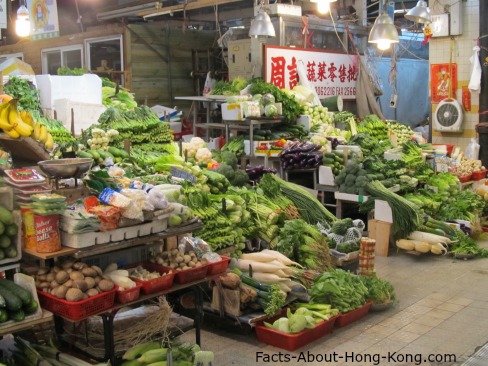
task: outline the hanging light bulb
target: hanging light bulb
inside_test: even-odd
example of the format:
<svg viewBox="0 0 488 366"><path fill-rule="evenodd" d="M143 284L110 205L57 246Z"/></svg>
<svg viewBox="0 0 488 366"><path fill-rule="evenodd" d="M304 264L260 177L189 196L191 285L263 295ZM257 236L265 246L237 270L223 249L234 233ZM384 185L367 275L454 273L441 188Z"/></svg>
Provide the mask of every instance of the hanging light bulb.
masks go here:
<svg viewBox="0 0 488 366"><path fill-rule="evenodd" d="M330 10L330 5L329 1L325 0L320 0L322 1L318 1L317 10L320 14L325 14L329 12Z"/></svg>
<svg viewBox="0 0 488 366"><path fill-rule="evenodd" d="M29 12L27 8L22 1L21 4L18 9L17 12L17 17L15 23L16 34L21 37L25 37L29 36L30 32L30 17Z"/></svg>
<svg viewBox="0 0 488 366"><path fill-rule="evenodd" d="M371 29L368 39L368 43L375 43L379 49L384 50L388 49L392 43L399 43L399 36L393 21L388 14L383 11L382 3L380 3L380 13Z"/></svg>
<svg viewBox="0 0 488 366"><path fill-rule="evenodd" d="M380 50L388 50L390 47L392 43L387 41L381 41L377 43L377 48Z"/></svg>

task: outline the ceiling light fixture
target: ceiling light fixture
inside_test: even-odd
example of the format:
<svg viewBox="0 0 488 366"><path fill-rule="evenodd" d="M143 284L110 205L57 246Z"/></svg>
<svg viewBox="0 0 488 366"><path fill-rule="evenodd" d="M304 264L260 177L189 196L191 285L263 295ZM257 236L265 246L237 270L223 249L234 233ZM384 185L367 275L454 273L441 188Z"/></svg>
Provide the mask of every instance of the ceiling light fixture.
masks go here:
<svg viewBox="0 0 488 366"><path fill-rule="evenodd" d="M258 13L251 22L251 25L249 31L249 37L256 37L254 38L263 37L275 37L276 35L274 27L270 17L266 11L264 7L264 1L262 1L261 6Z"/></svg>
<svg viewBox="0 0 488 366"><path fill-rule="evenodd" d="M25 37L29 36L30 32L30 15L25 3L25 0L21 0L19 4L21 4L20 5L17 11L17 17L15 22L15 26L16 34L20 37Z"/></svg>
<svg viewBox="0 0 488 366"><path fill-rule="evenodd" d="M398 32L392 20L388 14L383 11L382 3L380 1L380 15L377 17L369 35L368 42L376 44L380 50L385 50L390 48L391 44L399 43L399 37Z"/></svg>
<svg viewBox="0 0 488 366"><path fill-rule="evenodd" d="M311 2L316 3L317 3L317 11L321 14L327 14L330 10L330 3L338 1L336 0L311 0Z"/></svg>
<svg viewBox="0 0 488 366"><path fill-rule="evenodd" d="M416 6L409 10L404 16L407 19L413 22L418 23L424 24L432 22L432 18L430 14L430 10L428 6L426 1L418 1Z"/></svg>

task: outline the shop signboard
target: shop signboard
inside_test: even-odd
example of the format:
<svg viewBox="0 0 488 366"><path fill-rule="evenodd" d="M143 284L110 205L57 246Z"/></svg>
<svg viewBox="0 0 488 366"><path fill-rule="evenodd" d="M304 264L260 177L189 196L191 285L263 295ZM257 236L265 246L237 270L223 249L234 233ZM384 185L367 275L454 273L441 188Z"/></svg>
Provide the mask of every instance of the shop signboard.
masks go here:
<svg viewBox="0 0 488 366"><path fill-rule="evenodd" d="M358 75L358 57L350 54L325 52L321 50L316 50L274 46L265 46L265 81L271 83L280 88L292 89L299 82L298 77L297 66L300 61L305 68L308 80L313 84L320 99L323 99L334 96L339 95L344 99L356 99L356 83Z"/></svg>
<svg viewBox="0 0 488 366"><path fill-rule="evenodd" d="M7 0L0 0L0 28L6 29L7 27Z"/></svg>
<svg viewBox="0 0 488 366"><path fill-rule="evenodd" d="M444 99L451 97L452 98L456 98L457 82L457 64L453 63L452 64L446 63L448 64L431 64L431 103L438 103ZM449 97L449 90L451 90L451 94Z"/></svg>

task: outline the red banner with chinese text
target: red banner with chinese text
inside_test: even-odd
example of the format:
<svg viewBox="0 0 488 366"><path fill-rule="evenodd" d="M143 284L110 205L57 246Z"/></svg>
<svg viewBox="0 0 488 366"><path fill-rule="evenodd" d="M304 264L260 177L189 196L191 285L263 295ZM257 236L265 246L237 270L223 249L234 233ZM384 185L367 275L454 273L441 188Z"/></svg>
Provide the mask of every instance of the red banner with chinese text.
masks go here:
<svg viewBox="0 0 488 366"><path fill-rule="evenodd" d="M431 64L431 103L438 103L444 99L449 98L449 90L451 87L451 97L456 99L457 81L457 64Z"/></svg>
<svg viewBox="0 0 488 366"><path fill-rule="evenodd" d="M280 88L291 89L298 84L297 63L301 61L304 65L307 73L308 80L314 84L317 93L320 99L326 98L339 95L346 99L356 99L356 82L358 74L358 69L357 56L348 54L338 53L333 53L316 50L294 48L275 46L265 46L265 58L264 67L265 81L271 83Z"/></svg>

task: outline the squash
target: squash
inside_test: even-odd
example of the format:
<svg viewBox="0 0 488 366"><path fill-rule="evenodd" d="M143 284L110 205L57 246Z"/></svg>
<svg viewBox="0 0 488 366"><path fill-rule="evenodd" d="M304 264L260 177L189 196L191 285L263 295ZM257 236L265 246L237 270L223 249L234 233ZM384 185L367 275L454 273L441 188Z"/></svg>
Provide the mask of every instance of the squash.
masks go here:
<svg viewBox="0 0 488 366"><path fill-rule="evenodd" d="M396 246L401 249L409 251L415 250L415 245L413 241L411 240L406 239L396 240Z"/></svg>
<svg viewBox="0 0 488 366"><path fill-rule="evenodd" d="M430 251L434 254L439 255L443 255L447 254L447 249L440 243L434 243L436 244L432 244L431 247Z"/></svg>
<svg viewBox="0 0 488 366"><path fill-rule="evenodd" d="M422 253L427 253L431 250L432 244L428 243L429 242L418 241L414 241L415 251Z"/></svg>

